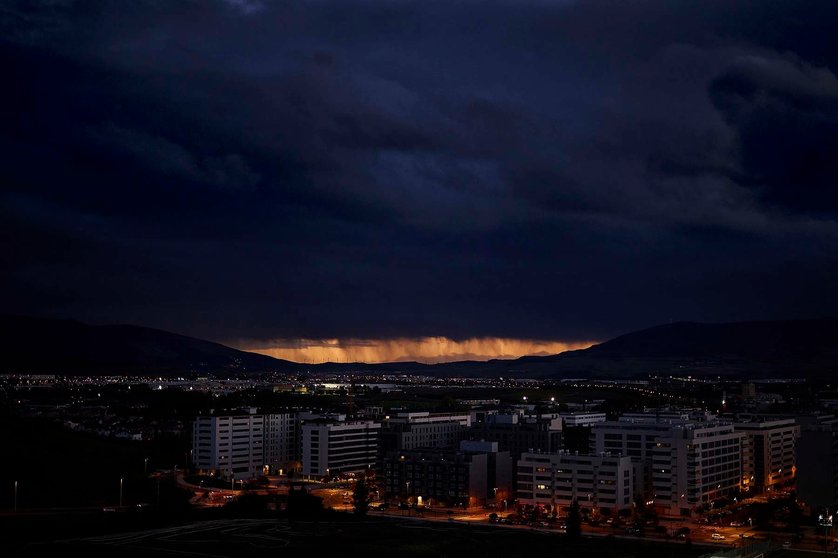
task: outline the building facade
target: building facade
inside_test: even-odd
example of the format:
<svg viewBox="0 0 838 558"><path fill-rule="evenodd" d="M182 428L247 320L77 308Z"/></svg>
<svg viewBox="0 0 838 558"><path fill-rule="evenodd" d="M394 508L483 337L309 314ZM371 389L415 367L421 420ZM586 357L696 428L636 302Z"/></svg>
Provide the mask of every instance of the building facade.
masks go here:
<svg viewBox="0 0 838 558"><path fill-rule="evenodd" d="M378 454L378 447L381 424L374 421L351 421L343 422L326 419L317 419L305 423L301 426L302 448L302 475L310 477L334 476L339 474L364 472L375 466Z"/></svg>
<svg viewBox="0 0 838 558"><path fill-rule="evenodd" d="M829 508L833 510L838 509L838 423L833 416L821 416L803 426L796 446L797 460L796 465L801 471L797 478L797 490L799 498L812 508Z"/></svg>
<svg viewBox="0 0 838 558"><path fill-rule="evenodd" d="M265 437L265 415L257 414L254 408L240 414L197 416L193 423L193 466L198 470L228 478L239 480L255 478L265 473L264 441Z"/></svg>
<svg viewBox="0 0 838 558"><path fill-rule="evenodd" d="M408 450L422 448L456 448L461 441L467 437L471 420L469 414L449 414L421 412L401 413L394 416L390 416L382 423L381 442L383 451L398 450Z"/></svg>
<svg viewBox="0 0 838 558"><path fill-rule="evenodd" d="M532 505L558 512L576 500L580 506L598 510L604 508L614 511L631 506L634 495L634 468L629 457L605 454L595 455L562 452L552 453L530 452L523 453L517 464L517 492L519 505Z"/></svg>
<svg viewBox="0 0 838 558"><path fill-rule="evenodd" d="M416 502L421 498L423 503L436 502L443 504L479 505L511 496L512 462L508 452L497 452L497 444L463 441L460 449L421 449L386 452L380 475L386 495Z"/></svg>
<svg viewBox="0 0 838 558"><path fill-rule="evenodd" d="M735 430L744 434L742 445L742 489L752 493L758 493L794 483L796 468L796 442L800 435L800 427L792 417L787 419L762 420L734 423Z"/></svg>
<svg viewBox="0 0 838 558"><path fill-rule="evenodd" d="M700 506L711 504L715 500L729 497L739 491L742 472L742 433L735 432L732 424L716 423L687 423L673 426L667 433L658 437L652 452L652 479L654 506L661 514L689 516Z"/></svg>
<svg viewBox="0 0 838 558"><path fill-rule="evenodd" d="M264 463L270 474L276 474L294 467L300 458L300 446L298 422L294 413L275 413L264 415L264 430L265 434L264 449Z"/></svg>
<svg viewBox="0 0 838 558"><path fill-rule="evenodd" d="M509 452L514 461L518 460L523 453L534 450L548 452L561 450L562 430L561 418L557 416L542 417L514 413L516 414L490 414L485 416L485 421L472 426L471 437L475 439L498 442L500 450Z"/></svg>
<svg viewBox="0 0 838 558"><path fill-rule="evenodd" d="M571 427L582 426L589 427L597 423L606 421L606 414L603 412L572 412L568 413L561 413L560 416L563 422L563 427Z"/></svg>
<svg viewBox="0 0 838 558"><path fill-rule="evenodd" d="M669 515L689 515L700 506L730 495L739 490L742 474L742 433L735 432L733 425L712 420L693 420L680 416L675 419L662 419L658 416L649 414L635 414L615 420L595 424L592 429L591 448L594 453L606 452L631 457L636 467L635 490L647 501L652 500L658 512Z"/></svg>

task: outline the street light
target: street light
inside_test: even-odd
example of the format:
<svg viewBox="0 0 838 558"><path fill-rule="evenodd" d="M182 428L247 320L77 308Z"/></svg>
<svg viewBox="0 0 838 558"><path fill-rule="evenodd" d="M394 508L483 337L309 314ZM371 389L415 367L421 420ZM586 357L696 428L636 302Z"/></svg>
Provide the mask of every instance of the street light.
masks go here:
<svg viewBox="0 0 838 558"><path fill-rule="evenodd" d="M144 460L144 474L147 475L147 469L148 461L148 457L145 457Z"/></svg>
<svg viewBox="0 0 838 558"><path fill-rule="evenodd" d="M14 511L16 514L17 510L17 506L18 488L18 482L16 479L14 482Z"/></svg>
<svg viewBox="0 0 838 558"><path fill-rule="evenodd" d="M121 507L123 506L123 482L124 480L121 476L120 481L119 504L120 508Z"/></svg>
<svg viewBox="0 0 838 558"><path fill-rule="evenodd" d="M826 555L829 547L829 529L832 527L833 515L829 514L828 508L826 511L826 515L823 514L819 515L819 525L823 526L825 535L824 544L824 555Z"/></svg>

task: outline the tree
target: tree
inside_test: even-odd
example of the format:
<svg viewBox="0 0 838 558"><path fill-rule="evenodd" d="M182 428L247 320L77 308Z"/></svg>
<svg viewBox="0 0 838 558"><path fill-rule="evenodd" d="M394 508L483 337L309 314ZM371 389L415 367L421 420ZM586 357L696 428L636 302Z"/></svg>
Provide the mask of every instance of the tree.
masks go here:
<svg viewBox="0 0 838 558"><path fill-rule="evenodd" d="M322 498L309 494L305 488L301 483L297 487L296 483L290 483L288 492L286 508L289 520L302 519L306 520L319 518L323 511L323 505Z"/></svg>
<svg viewBox="0 0 838 558"><path fill-rule="evenodd" d="M566 533L569 538L578 538L581 534L581 518L580 507L577 500L575 498L571 504L568 514L566 524Z"/></svg>
<svg viewBox="0 0 838 558"><path fill-rule="evenodd" d="M361 516L365 515L368 510L369 488L366 477L362 472L356 479L353 495L353 505L354 513Z"/></svg>

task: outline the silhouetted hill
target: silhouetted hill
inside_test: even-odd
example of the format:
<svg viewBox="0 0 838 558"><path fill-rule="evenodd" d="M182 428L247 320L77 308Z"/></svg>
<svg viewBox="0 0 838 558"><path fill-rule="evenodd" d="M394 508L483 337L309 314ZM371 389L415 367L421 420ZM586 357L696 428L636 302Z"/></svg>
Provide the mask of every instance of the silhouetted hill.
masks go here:
<svg viewBox="0 0 838 558"><path fill-rule="evenodd" d="M501 377L552 378L626 377L654 373L708 375L786 376L819 375L838 371L838 319L790 321L761 321L711 324L707 323L682 322L658 326L626 334L586 349L569 351L555 355L522 357L514 360L466 361L428 365L419 363L351 364L326 363L311 368L320 371L347 371L407 372L442 377Z"/></svg>
<svg viewBox="0 0 838 558"><path fill-rule="evenodd" d="M241 351L215 343L154 329L129 325L92 326L76 321L0 315L0 370L11 372L46 373L111 374L141 372L160 372L218 371L245 372L274 370L299 366L294 363L258 354Z"/></svg>
<svg viewBox="0 0 838 558"><path fill-rule="evenodd" d="M685 322L663 325L624 335L585 350L588 356L608 357L661 358L715 358L732 357L771 361L779 359L824 357L838 359L838 319L818 319L820 320L743 322L714 324Z"/></svg>
<svg viewBox="0 0 838 558"><path fill-rule="evenodd" d="M516 361L516 366L510 368L526 375L544 376L593 375L599 376L640 374L654 372L667 373L777 375L815 375L838 371L838 319L817 319L788 321L760 321L712 324L706 323L682 322L658 326L626 334L583 350L572 351L545 357L524 357Z"/></svg>
<svg viewBox="0 0 838 558"><path fill-rule="evenodd" d="M406 373L443 377L525 377L529 378L614 377L659 373L770 376L824 375L838 372L838 319L744 322L715 324L684 322L658 326L626 334L586 349L547 356L524 357L513 360L467 361L436 364L409 362L372 364L358 363L329 363L306 365L234 349L215 343L148 328L126 325L89 326L77 321L0 316L0 371L110 374L138 372L183 373L194 371L220 372L307 371L330 373L347 372Z"/></svg>

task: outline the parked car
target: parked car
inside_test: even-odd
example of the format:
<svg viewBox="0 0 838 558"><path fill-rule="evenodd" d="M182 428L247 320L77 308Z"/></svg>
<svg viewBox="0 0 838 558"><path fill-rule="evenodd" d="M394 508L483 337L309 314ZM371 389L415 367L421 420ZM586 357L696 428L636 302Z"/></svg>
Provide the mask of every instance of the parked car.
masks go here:
<svg viewBox="0 0 838 558"><path fill-rule="evenodd" d="M721 540L725 539L725 536L719 533L712 533L711 536L712 539L717 540Z"/></svg>

